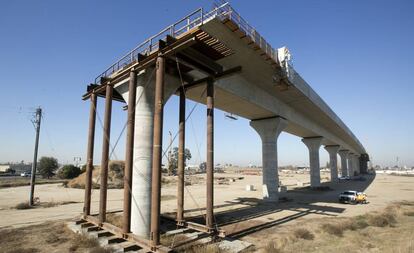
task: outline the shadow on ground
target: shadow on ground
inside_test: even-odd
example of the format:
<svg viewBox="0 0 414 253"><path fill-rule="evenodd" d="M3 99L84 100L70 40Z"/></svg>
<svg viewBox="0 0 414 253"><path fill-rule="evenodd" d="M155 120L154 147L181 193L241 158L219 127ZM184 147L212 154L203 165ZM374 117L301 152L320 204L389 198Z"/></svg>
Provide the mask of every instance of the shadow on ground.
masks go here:
<svg viewBox="0 0 414 253"><path fill-rule="evenodd" d="M332 206L331 203L338 203L338 195L343 191L348 190L365 191L375 178L375 175L364 175L364 179L338 182L326 182L321 184L323 190L313 190L308 187L295 188L284 193L279 203L268 202L254 198L245 198L241 197L231 201L229 201L225 204L215 206L215 209L222 208L226 208L229 210L219 211L215 211L215 219L218 226L226 231L226 235L231 238L238 238L266 229L292 221L310 214L325 216L336 216L341 213L344 212L345 208ZM188 221L205 224L205 219L203 215L198 215L186 219ZM286 210L291 211L277 219L266 217ZM203 212L205 208L186 210L186 213L198 211ZM166 229L174 224L168 224L171 222L163 222ZM171 218L175 217L175 213L170 213L166 215Z"/></svg>

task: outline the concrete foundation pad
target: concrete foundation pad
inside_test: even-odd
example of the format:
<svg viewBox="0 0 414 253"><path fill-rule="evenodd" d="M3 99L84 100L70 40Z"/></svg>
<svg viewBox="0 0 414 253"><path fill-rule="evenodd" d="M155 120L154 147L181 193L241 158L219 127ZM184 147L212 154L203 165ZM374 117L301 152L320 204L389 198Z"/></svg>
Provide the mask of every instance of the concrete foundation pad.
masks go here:
<svg viewBox="0 0 414 253"><path fill-rule="evenodd" d="M251 247L253 246L253 244L248 242L237 240L231 240L233 241L228 240L224 240L218 243L218 245L219 249L230 253L239 253L243 252L247 250Z"/></svg>

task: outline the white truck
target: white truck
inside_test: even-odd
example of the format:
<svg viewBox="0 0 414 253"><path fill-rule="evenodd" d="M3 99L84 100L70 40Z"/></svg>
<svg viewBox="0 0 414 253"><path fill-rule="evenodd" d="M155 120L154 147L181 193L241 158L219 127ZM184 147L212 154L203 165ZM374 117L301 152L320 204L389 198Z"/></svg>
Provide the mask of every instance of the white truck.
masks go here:
<svg viewBox="0 0 414 253"><path fill-rule="evenodd" d="M339 196L339 202L342 203L349 203L356 204L360 203L364 204L367 203L366 194L362 192L353 191L351 190L347 190L349 191L342 192Z"/></svg>

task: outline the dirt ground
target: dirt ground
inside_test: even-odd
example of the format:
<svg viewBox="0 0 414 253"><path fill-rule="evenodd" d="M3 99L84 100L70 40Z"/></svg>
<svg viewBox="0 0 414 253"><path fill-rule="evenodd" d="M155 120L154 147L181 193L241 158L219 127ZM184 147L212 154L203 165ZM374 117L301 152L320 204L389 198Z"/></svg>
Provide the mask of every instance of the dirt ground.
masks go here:
<svg viewBox="0 0 414 253"><path fill-rule="evenodd" d="M414 201L414 177L407 177L387 175L368 175L366 181L329 182L329 173L320 174L324 185L328 186L332 189L328 191L314 191L307 189L295 189L298 183L307 185L309 181L309 174L281 173L280 178L282 185L288 185L288 191L281 194L288 199L277 204L271 203L262 203L261 198L261 175L244 175L231 172L216 174L215 177L236 178L234 182L215 185L215 219L229 236L251 242L263 248L266 244L267 233L277 233L290 226L296 227L313 220L330 219L337 217L345 218L372 212L383 209L393 202L404 201ZM39 208L24 210L13 209L17 204L27 200L29 191L27 186L0 189L0 229L9 228L19 228L48 221L70 219L80 214L83 206L84 191L80 189L65 188L59 184L37 185L35 195L43 202L76 202L72 204L60 205L47 208ZM186 216L195 221L203 222L203 208L206 202L203 176L197 175L200 179L198 184L186 186L185 195L185 202ZM176 185L173 178L169 178L172 183L164 185L162 192L162 212L167 215L174 216L176 205ZM350 205L337 203L337 197L340 192L347 189L363 191L367 193L369 204L363 205ZM108 194L108 211L121 210L123 193L122 189L109 189ZM94 189L92 193L92 211L96 212L98 208L99 190ZM254 185L257 191L245 191L246 185Z"/></svg>

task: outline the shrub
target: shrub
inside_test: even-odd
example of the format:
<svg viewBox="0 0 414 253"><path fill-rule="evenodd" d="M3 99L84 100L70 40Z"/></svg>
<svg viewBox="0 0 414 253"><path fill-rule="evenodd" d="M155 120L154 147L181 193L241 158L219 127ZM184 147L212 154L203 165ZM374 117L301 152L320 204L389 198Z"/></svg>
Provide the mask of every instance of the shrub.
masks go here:
<svg viewBox="0 0 414 253"><path fill-rule="evenodd" d="M80 168L73 165L66 165L62 167L58 173L59 178L66 179L71 179L77 177L81 172Z"/></svg>
<svg viewBox="0 0 414 253"><path fill-rule="evenodd" d="M277 246L277 244L275 242L268 242L264 249L264 252L267 253L279 253L283 251Z"/></svg>
<svg viewBox="0 0 414 253"><path fill-rule="evenodd" d="M124 161L110 161L109 164L109 172L114 175L112 176L115 178L121 179L124 177L124 173L125 163Z"/></svg>
<svg viewBox="0 0 414 253"><path fill-rule="evenodd" d="M322 230L326 232L327 233L332 234L336 236L342 236L345 229L347 229L343 226L344 225L340 223L334 224L330 223L326 223L321 226Z"/></svg>
<svg viewBox="0 0 414 253"><path fill-rule="evenodd" d="M33 207L29 205L29 202L23 202L18 204L14 207L19 210L28 209L32 208Z"/></svg>
<svg viewBox="0 0 414 253"><path fill-rule="evenodd" d="M370 215L368 219L368 223L373 226L380 227L392 226L393 225L397 222L396 219L396 214L393 212L385 212L380 214L374 215Z"/></svg>
<svg viewBox="0 0 414 253"><path fill-rule="evenodd" d="M313 240L314 238L314 234L308 230L303 228L299 228L294 231L294 236L297 238L308 240Z"/></svg>
<svg viewBox="0 0 414 253"><path fill-rule="evenodd" d="M94 248L99 247L99 243L97 239L89 237L88 235L84 234L76 234L72 244L69 248L69 251L77 251L77 249L82 248Z"/></svg>
<svg viewBox="0 0 414 253"><path fill-rule="evenodd" d="M369 225L366 219L368 218L364 215L360 215L353 219L351 221L349 224L349 229L354 230L362 229L368 227Z"/></svg>

